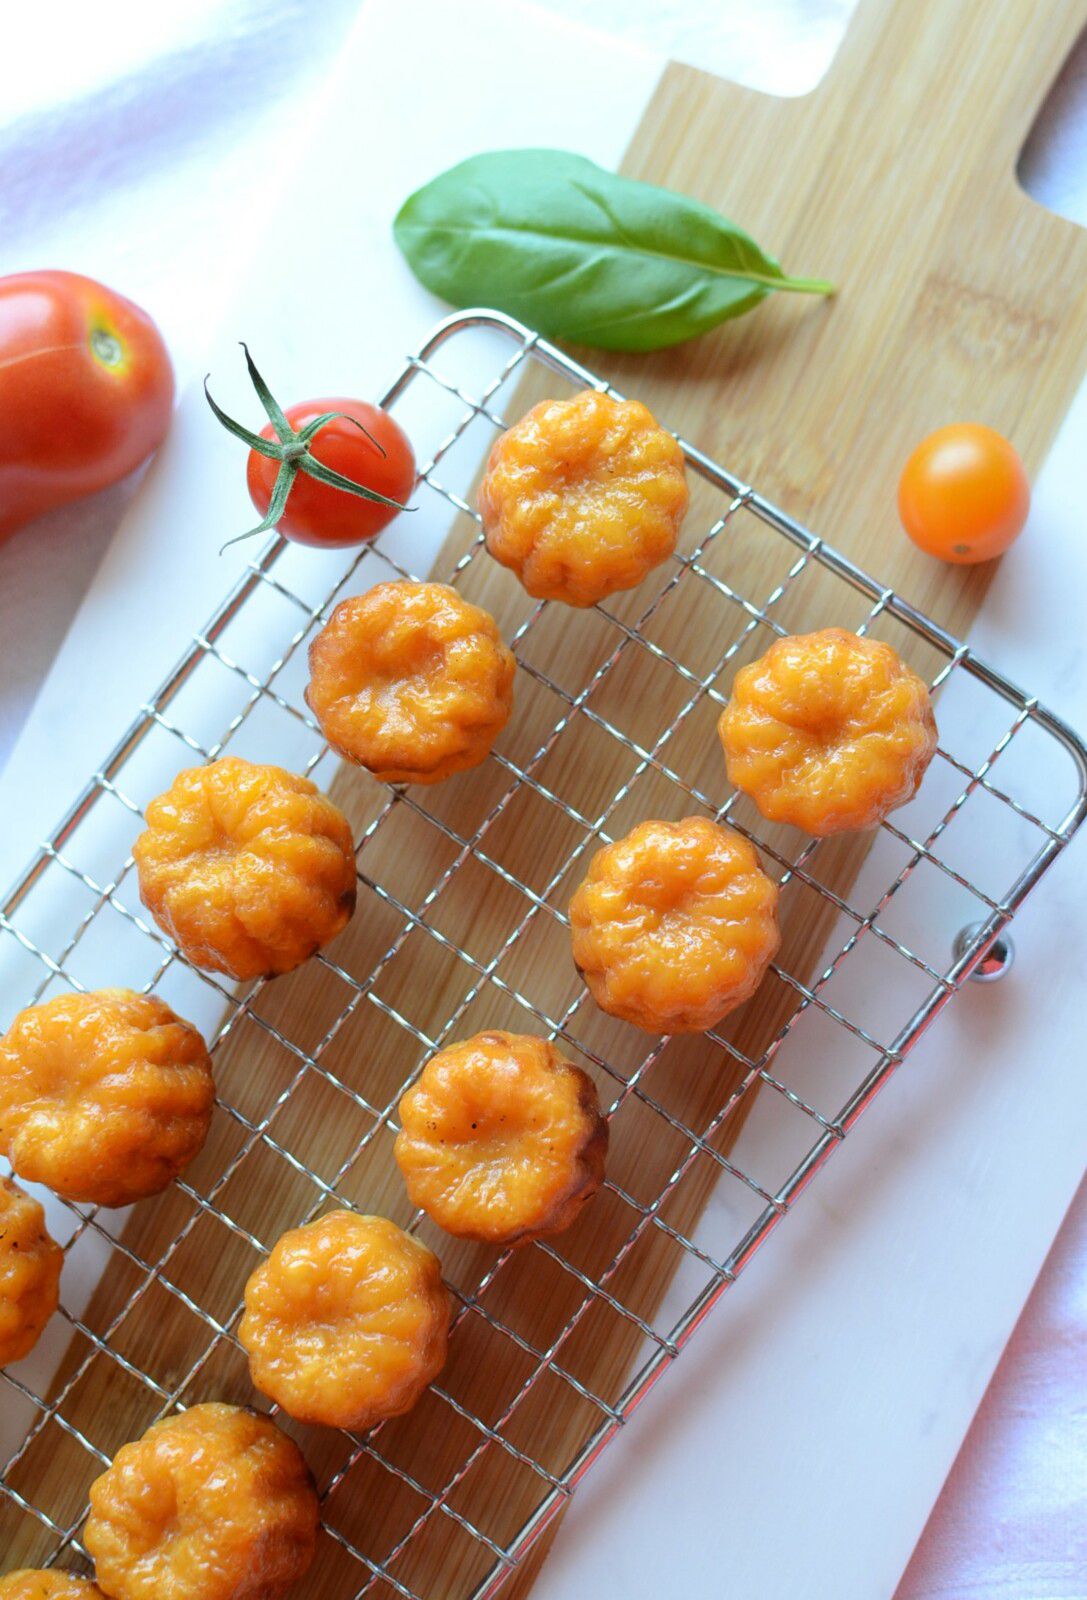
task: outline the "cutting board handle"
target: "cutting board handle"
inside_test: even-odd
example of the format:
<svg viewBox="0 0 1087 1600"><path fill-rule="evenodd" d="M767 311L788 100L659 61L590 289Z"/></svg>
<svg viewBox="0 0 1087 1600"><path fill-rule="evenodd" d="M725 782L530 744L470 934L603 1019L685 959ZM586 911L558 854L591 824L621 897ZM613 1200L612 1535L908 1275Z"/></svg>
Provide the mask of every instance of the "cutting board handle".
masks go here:
<svg viewBox="0 0 1087 1600"><path fill-rule="evenodd" d="M1087 21L1087 0L860 0L838 53L813 98L852 109L843 137L862 137L865 125L897 122L909 143L941 143L955 130L954 157L1011 174L1043 100ZM972 136L967 146L961 142L963 101L970 101Z"/></svg>

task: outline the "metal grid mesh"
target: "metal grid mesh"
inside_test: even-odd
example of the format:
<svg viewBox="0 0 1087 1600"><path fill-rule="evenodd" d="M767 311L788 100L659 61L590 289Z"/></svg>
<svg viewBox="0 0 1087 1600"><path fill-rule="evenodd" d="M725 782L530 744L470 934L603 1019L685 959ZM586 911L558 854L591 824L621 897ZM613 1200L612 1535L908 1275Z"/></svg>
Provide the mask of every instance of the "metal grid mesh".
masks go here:
<svg viewBox="0 0 1087 1600"><path fill-rule="evenodd" d="M596 608L608 641L587 681L569 686L534 660L533 641L550 608L532 603L509 643L549 711L525 752L500 744L491 759L493 784L472 832L457 831L431 792L380 790L359 831L359 888L389 931L377 959L360 973L324 953L311 964L336 985L339 1001L304 1040L280 1029L264 982L239 992L189 968L139 910L129 846L153 787L147 747L157 739L175 767L242 749L256 723L264 755L326 780L334 766L301 697L303 645L336 600L384 575L412 576L411 534L402 518L367 554L344 557L318 595L293 576L292 552L277 540L264 552L129 731L9 897L0 918L0 959L9 1011L63 988L119 980L175 998L179 982L218 1013L210 1038L216 1060L255 1029L282 1063L263 1101L221 1090L219 1111L236 1133L230 1160L204 1184L186 1174L147 1254L133 1246L118 1215L69 1207L68 1257L84 1252L125 1284L103 1319L66 1297L49 1352L0 1375L0 1415L18 1413L20 1438L0 1476L0 1534L45 1566L80 1559L86 1485L117 1447L102 1412L82 1402L93 1371L131 1389L144 1425L174 1407L217 1396L225 1359L237 1361L238 1298L203 1304L185 1265L209 1221L256 1260L268 1247L232 1183L259 1153L292 1186L292 1225L317 1215L330 1200L349 1205L372 1152L390 1135L399 1096L433 1050L470 1030L481 1003L498 1000L595 1071L615 1133L626 1119L653 1120L666 1157L651 1193L609 1168L605 1202L624 1218L601 1261L561 1240L471 1261L450 1282L459 1302L453 1344L474 1327L516 1355L516 1379L491 1406L443 1375L428 1397L438 1430L457 1439L434 1482L388 1426L319 1450L329 1595L492 1596L601 1450L728 1287L938 1010L966 977L1083 818L1087 756L1065 727L954 640L714 463L685 446L699 483L718 503L649 597ZM632 820L649 783L680 807L724 819L752 838L783 889L818 897L834 929L816 976L803 979L779 958L772 971L784 997L773 1032L751 1051L724 1030L708 1036L732 1070L726 1099L694 1126L664 1071L675 1040L601 1042L579 988L558 1003L534 981L541 962L512 959L540 928L565 934L564 887L585 855ZM887 859L841 895L821 876L821 842L783 839L672 756L683 731L724 704L731 667L793 627L789 605L816 569L860 607L856 631L894 629L925 654L934 689L968 681L987 703L963 712L967 750L942 747L918 801L879 831ZM492 314L470 314L442 324L384 398L395 411L425 388L457 411L421 471L417 499L474 518L452 468L459 451L478 464L478 436L508 425L499 408L527 367L540 362L571 385L606 385L518 325ZM442 903L470 867L514 897L517 908L498 947L481 953L443 924ZM621 746L629 773L601 810L591 809L548 762L573 729ZM437 1029L420 1027L388 974L421 948L437 952L458 975L456 1002ZM667 673L672 690L662 727L638 737L601 692L631 661ZM404 1041L410 1067L376 1095L351 1081L336 1051L360 1024ZM381 880L381 841L403 825L441 841L443 866L419 897ZM363 1472L391 1480L413 1508L375 1550L340 1511ZM531 804L556 840L556 868L532 883L506 863L501 841L513 807ZM728 544L741 522L782 549L781 577L763 598L730 587ZM304 1092L324 1095L346 1131L336 1164L314 1163L289 1124L291 1103ZM731 621L705 659L657 624L697 585ZM500 1284L526 1258L554 1277L559 1314L545 1328L526 1325ZM952 841L976 833L978 800L1010 825L1001 883L986 882ZM141 1357L140 1325L168 1314L190 1321L196 1358L160 1371ZM964 955L912 935L928 924L924 898L896 923L894 911L922 876L942 914L977 923ZM620 1381L597 1387L578 1332L600 1319L634 1340ZM466 1490L487 1462L535 1487L510 1528ZM544 1449L533 1403L543 1389L577 1400L578 1433ZM269 660L233 645L240 619L263 600L282 611ZM460 1542L439 1589L411 1554L435 1525ZM658 1306L639 1284L638 1259L648 1245L666 1252L674 1291ZM699 1172L703 1187L728 1183L730 1198L710 1222L673 1203ZM804 1029L804 1057L822 1035L832 1065L825 1083L792 1070L789 1046ZM900 1005L867 1014L865 951L891 964L880 988ZM729 1133L758 1097L762 1111L749 1153ZM211 667L222 690L211 714L191 690ZM495 361L487 381L462 377L460 355L474 340L472 362ZM1032 788L1007 758L1029 729ZM1068 798L1052 816L1052 758L1064 763ZM448 576L462 584L483 548L477 535ZM291 753L268 747L270 715ZM48 1451L62 1490L34 1463ZM986 750L968 748L987 725Z"/></svg>

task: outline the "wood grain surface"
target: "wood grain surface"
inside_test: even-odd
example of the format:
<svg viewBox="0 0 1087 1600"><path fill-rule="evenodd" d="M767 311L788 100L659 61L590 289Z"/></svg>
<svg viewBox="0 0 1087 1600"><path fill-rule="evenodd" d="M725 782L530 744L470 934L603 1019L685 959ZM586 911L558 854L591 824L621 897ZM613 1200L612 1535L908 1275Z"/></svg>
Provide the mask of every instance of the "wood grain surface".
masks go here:
<svg viewBox="0 0 1087 1600"><path fill-rule="evenodd" d="M609 1174L621 1191L603 1194L555 1249L518 1251L488 1282L481 1301L513 1338L470 1310L458 1325L441 1388L372 1442L402 1477L338 1434L294 1428L328 1497L328 1521L410 1591L435 1600L468 1596L492 1560L459 1518L506 1544L547 1487L522 1454L560 1476L594 1427L622 1392L644 1337L628 1312L651 1324L682 1253L673 1236L642 1217L690 1151L677 1129L626 1085L654 1043L599 1014L581 995L558 918L588 857L560 866L588 837L575 817L601 818L613 836L647 815L678 816L697 808L660 762L719 805L727 798L712 700L640 649L622 647L624 632L661 595L666 573L595 614L548 607L523 639L515 716L498 750L539 784L510 794L511 772L499 762L388 806L388 794L356 770L337 773L332 790L365 840L359 913L330 954L361 991L318 962L266 988L253 1009L303 1051L294 1055L255 1020L239 1021L215 1056L222 1097L265 1136L223 1111L186 1185L134 1211L65 1373L88 1361L64 1412L106 1455L146 1425L166 1396L252 1400L241 1352L206 1319L228 1328L259 1249L326 1199L305 1168L351 1203L407 1223L410 1213L392 1158L388 1110L433 1041L496 1025L531 1032L567 1014L568 1053L594 1075L615 1114ZM623 170L703 198L736 219L795 272L830 277L840 292L829 302L784 296L689 346L642 358L582 357L692 440L959 634L968 633L991 572L944 567L916 552L897 529L893 496L900 464L923 433L949 420L980 419L1007 433L1036 472L1082 376L1087 352L1087 239L1078 227L1039 208L1017 186L1014 163L1038 107L1087 15L1080 0L863 0L827 78L811 95L783 102L680 65L668 66L631 145ZM701 679L726 660L719 689L770 637L708 584L685 578L644 623L646 634ZM743 1080L734 1058L704 1039L672 1041L635 1082L678 1123L703 1129ZM53 1423L21 1460L11 1484L65 1526L78 1513L94 1463ZM707 551L708 570L761 606L782 582L796 554L744 512ZM806 981L835 921L830 903L793 882L783 899L783 969ZM790 630L860 621L864 609L840 582L810 568L773 605ZM796 1007L796 991L774 978L724 1029L748 1060L765 1058ZM461 585L512 633L532 610L510 575L481 558L466 568ZM672 1230L691 1231L722 1168L700 1151L659 1212ZM360 1586L358 1562L328 1536L304 1592L314 1600L348 1600ZM494 1264L495 1252L449 1242L423 1224L454 1285L470 1293ZM868 846L852 838L819 847L818 878L848 896ZM0 1542L16 1564L47 1554L51 1537L2 1506ZM722 507L699 485L683 539L693 549ZM895 626L875 628L930 676L938 661ZM553 736L569 700L619 650L586 707ZM94 1348L106 1332L125 1360L154 1374L155 1393ZM710 1142L727 1153L752 1098L745 1094ZM443 574L476 531L464 518L435 569ZM623 1258L571 1329L588 1279L605 1272ZM521 387L514 410L554 387L536 372ZM526 1594L540 1565L537 1550L507 1592ZM768 844L794 857L802 840L761 827ZM502 874L521 877L545 903L534 911ZM501 1433L458 1479L459 1467L488 1437L471 1418ZM560 1376L538 1367L554 1344ZM111 1327L137 1289L137 1307ZM372 1594L397 1592L378 1576Z"/></svg>

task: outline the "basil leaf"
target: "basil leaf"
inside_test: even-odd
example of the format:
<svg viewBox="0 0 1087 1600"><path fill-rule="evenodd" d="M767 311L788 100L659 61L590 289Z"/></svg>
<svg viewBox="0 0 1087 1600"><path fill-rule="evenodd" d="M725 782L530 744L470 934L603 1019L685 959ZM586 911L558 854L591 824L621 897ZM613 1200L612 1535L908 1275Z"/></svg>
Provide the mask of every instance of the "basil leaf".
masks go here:
<svg viewBox="0 0 1087 1600"><path fill-rule="evenodd" d="M484 153L456 165L410 195L395 219L393 236L423 285L457 306L493 305L545 334L608 349L646 351L687 340L755 306L775 289L828 294L833 286L821 281L790 278L750 237L710 207L688 197L606 171L582 156L557 150L531 149Z"/></svg>

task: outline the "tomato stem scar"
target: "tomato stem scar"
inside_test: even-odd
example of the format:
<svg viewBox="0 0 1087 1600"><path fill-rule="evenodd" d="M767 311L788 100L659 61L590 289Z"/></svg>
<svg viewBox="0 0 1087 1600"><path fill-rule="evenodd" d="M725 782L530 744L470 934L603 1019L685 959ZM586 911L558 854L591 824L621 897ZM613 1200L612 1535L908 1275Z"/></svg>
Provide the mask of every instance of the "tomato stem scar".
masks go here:
<svg viewBox="0 0 1087 1600"><path fill-rule="evenodd" d="M124 358L124 347L116 335L104 328L94 328L90 336L90 342L93 355L103 364L109 367L116 367L122 365Z"/></svg>

